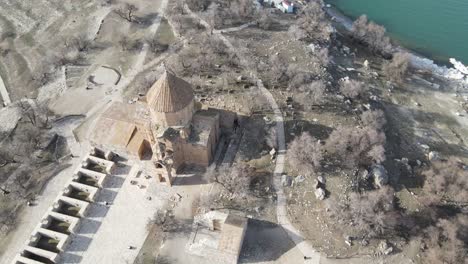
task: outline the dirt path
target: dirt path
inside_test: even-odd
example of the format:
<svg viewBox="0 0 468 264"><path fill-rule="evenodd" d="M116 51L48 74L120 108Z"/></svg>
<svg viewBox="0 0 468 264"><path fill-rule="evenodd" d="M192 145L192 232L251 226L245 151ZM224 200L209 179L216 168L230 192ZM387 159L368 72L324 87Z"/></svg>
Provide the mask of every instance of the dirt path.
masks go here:
<svg viewBox="0 0 468 264"><path fill-rule="evenodd" d="M71 148L74 154L79 156L72 160L68 169L62 171L49 182L45 188L43 193L37 198L38 206L28 208L19 219L18 227L15 231L10 233L7 247L6 247L0 263L9 263L19 251L29 237L31 232L38 223L67 181L71 179L73 172L89 149L89 145L87 142L79 143L74 140L72 132L78 124L74 121L70 121L62 124L55 130L69 139L70 139ZM129 71L127 75L122 77L121 81L113 90L112 94L103 98L93 107L86 113L86 116L91 116L105 108L110 101L122 101L122 92L134 79L137 75L146 69L144 64L148 51L149 45L145 44L136 61ZM0 93L5 103L11 103L9 95L0 76ZM150 34L155 34L160 25L161 17L157 17L150 29ZM160 9L163 14L169 0L162 0ZM131 254L127 258L135 258ZM155 64L161 60L155 60ZM99 245L95 246L98 250Z"/></svg>
<svg viewBox="0 0 468 264"><path fill-rule="evenodd" d="M276 124L276 132L279 149L275 164L275 168L273 176L274 180L274 185L277 195L277 219L278 223L285 231L296 246L306 258L303 263L320 263L320 253L315 250L305 239L300 232L292 224L287 213L286 202L286 198L281 183L281 176L284 172L284 168L286 149L283 115L271 93L264 87L262 80L255 75L254 71L250 69L251 71L251 78L256 82L258 87L263 95L267 100L274 112ZM222 33L227 32L235 32L246 28L255 23L251 22L237 27L220 30L212 30L211 25L202 18L185 6L187 12L198 19L202 25L211 31L223 41L225 45L235 53L239 57L241 64L248 68L248 62L244 55L240 53Z"/></svg>

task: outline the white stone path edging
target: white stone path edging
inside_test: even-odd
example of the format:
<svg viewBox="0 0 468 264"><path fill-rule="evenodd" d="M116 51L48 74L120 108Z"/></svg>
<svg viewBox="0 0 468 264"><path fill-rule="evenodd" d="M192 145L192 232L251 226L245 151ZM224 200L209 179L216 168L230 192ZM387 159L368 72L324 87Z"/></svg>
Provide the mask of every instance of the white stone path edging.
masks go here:
<svg viewBox="0 0 468 264"><path fill-rule="evenodd" d="M11 100L9 96L8 90L6 89L5 85L1 76L0 77L0 94L3 100L5 106L9 104L11 104Z"/></svg>
<svg viewBox="0 0 468 264"><path fill-rule="evenodd" d="M281 182L281 176L283 173L286 154L286 146L283 115L276 102L273 96L264 86L262 80L257 77L253 71L251 71L251 78L256 81L258 87L273 109L276 123L276 131L278 147L278 152L275 164L275 169L273 175L274 181L273 181L277 196L277 219L278 223L285 231L304 256L304 263L311 264L319 264L321 256L319 252L313 248L311 244L305 240L300 231L295 228L288 217L287 209L286 205L287 201ZM236 49L228 39L221 34L224 32L234 32L246 28L254 23L251 22L234 28L219 30L212 30L212 26L202 18L192 11L185 5L184 8L190 15L198 19L202 25L203 25L215 35L219 36L219 37L229 49L236 53L239 58L240 62L248 68L248 63L244 56L239 52Z"/></svg>
<svg viewBox="0 0 468 264"><path fill-rule="evenodd" d="M304 263L320 263L320 253L315 250L309 242L305 240L301 233L292 224L288 216L287 207L287 200L283 190L283 187L281 183L281 176L284 171L284 167L287 149L286 146L283 115L271 93L265 88L261 80L257 79L257 86L265 97L273 110L276 124L276 131L278 147L278 152L275 163L275 167L273 175L274 179L273 183L276 191L277 197L276 211L278 224L286 231L288 235L296 245L301 252L306 258Z"/></svg>

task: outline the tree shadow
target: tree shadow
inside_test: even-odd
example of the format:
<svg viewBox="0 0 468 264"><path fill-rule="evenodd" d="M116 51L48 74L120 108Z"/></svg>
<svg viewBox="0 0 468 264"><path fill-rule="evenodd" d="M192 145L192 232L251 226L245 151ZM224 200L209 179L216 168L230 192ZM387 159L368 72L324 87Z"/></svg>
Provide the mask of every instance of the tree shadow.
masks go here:
<svg viewBox="0 0 468 264"><path fill-rule="evenodd" d="M324 126L324 125L308 121L308 120L301 119L299 120L289 120L284 122L285 132L286 143L290 143L296 136L300 136L304 132L308 132L312 136L316 138L321 140L325 140L330 134L334 130L330 127Z"/></svg>

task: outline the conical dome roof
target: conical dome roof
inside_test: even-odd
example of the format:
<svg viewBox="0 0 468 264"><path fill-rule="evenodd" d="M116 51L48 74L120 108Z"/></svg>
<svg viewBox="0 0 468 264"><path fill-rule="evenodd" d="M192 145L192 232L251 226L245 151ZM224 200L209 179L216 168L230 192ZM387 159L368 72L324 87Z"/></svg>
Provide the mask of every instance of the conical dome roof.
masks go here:
<svg viewBox="0 0 468 264"><path fill-rule="evenodd" d="M166 70L163 74L152 86L147 94L147 101L149 108L157 112L162 112L167 113L172 112L176 112L184 108L191 103L194 98L193 91L191 85L183 79L179 78L173 73L170 71Z"/></svg>

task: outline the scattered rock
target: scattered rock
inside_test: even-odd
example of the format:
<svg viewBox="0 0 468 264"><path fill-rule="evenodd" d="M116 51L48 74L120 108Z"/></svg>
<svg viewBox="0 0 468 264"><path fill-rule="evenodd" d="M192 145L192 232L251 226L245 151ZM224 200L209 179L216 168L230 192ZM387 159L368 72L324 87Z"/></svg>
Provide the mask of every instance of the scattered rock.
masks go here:
<svg viewBox="0 0 468 264"><path fill-rule="evenodd" d="M289 176L284 174L283 176L282 174L281 181L282 186L286 187L291 186L292 182L292 178Z"/></svg>
<svg viewBox="0 0 468 264"><path fill-rule="evenodd" d="M324 189L322 188L317 188L314 193L317 199L322 200L324 200L326 195L326 193Z"/></svg>
<svg viewBox="0 0 468 264"><path fill-rule="evenodd" d="M393 252L393 247L389 245L386 241L382 241L379 245L378 250L379 248L380 253L385 254L383 255L388 255Z"/></svg>
<svg viewBox="0 0 468 264"><path fill-rule="evenodd" d="M343 51L348 54L350 53L350 48L346 46L343 46Z"/></svg>
<svg viewBox="0 0 468 264"><path fill-rule="evenodd" d="M374 184L380 188L388 183L388 174L386 170L381 164L372 166L372 173L374 180Z"/></svg>
<svg viewBox="0 0 468 264"><path fill-rule="evenodd" d="M369 241L365 239L361 240L360 244L363 246L365 246L369 245Z"/></svg>
<svg viewBox="0 0 468 264"><path fill-rule="evenodd" d="M239 81L245 81L246 79L246 77L241 75L237 77L237 81L241 82Z"/></svg>
<svg viewBox="0 0 468 264"><path fill-rule="evenodd" d="M440 159L440 157L439 153L435 151L431 151L430 153L429 151L428 158L431 161L436 161Z"/></svg>
<svg viewBox="0 0 468 264"><path fill-rule="evenodd" d="M276 149L274 148L272 148L269 153L272 157L275 157L277 152L276 153Z"/></svg>
<svg viewBox="0 0 468 264"><path fill-rule="evenodd" d="M358 174L361 179L365 181L369 180L370 176L371 176L368 171L369 170L364 169L360 171L359 174Z"/></svg>
<svg viewBox="0 0 468 264"><path fill-rule="evenodd" d="M325 184L326 182L325 178L324 177L320 175L320 176L317 177L317 181L322 184Z"/></svg>
<svg viewBox="0 0 468 264"><path fill-rule="evenodd" d="M295 178L294 180L296 184L299 183L301 183L305 181L305 177L302 175L300 175L296 177Z"/></svg>

